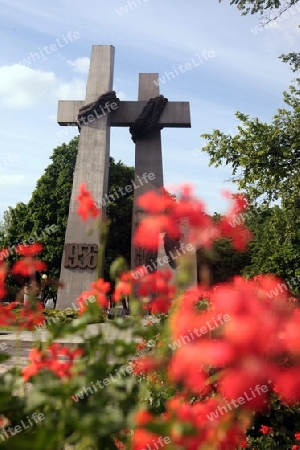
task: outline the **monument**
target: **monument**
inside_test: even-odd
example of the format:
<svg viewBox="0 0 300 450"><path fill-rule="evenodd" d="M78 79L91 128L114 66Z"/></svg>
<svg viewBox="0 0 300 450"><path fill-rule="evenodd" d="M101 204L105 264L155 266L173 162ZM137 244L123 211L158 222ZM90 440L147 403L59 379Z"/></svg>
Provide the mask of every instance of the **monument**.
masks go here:
<svg viewBox="0 0 300 450"><path fill-rule="evenodd" d="M139 189L134 189L134 202L132 218L133 234L143 212L137 207L137 198L145 192L163 187L163 174L160 130L165 127L190 127L189 102L170 102L159 95L158 73L139 74L138 101L120 101L112 90L114 62L114 47L94 45L92 49L86 91L85 101L59 101L57 122L62 126L79 126L80 132L78 151L75 168L61 268L60 280L64 283L64 288L58 289L57 309L64 309L73 304L83 291L89 289L91 283L97 279L98 238L97 229L87 236L85 228L74 207L80 184L86 183L89 190L91 190L96 201L102 199L107 195L110 145L110 126L130 127L135 146L135 185L139 185ZM132 246L131 268L142 265L155 256L142 249L136 249ZM145 130L143 118L145 112L153 123L149 131ZM147 183L140 184L139 180L146 174L152 174ZM159 116L157 112L157 105L160 105Z"/></svg>

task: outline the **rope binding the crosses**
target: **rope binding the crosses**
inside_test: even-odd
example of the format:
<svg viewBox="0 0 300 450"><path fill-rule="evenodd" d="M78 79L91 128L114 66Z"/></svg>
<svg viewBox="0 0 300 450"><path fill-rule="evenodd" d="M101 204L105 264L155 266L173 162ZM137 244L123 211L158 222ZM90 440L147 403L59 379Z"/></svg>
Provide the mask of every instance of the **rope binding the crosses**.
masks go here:
<svg viewBox="0 0 300 450"><path fill-rule="evenodd" d="M162 95L158 96L150 99L147 103L143 109L141 114L131 126L129 130L131 134L134 144L137 140L142 139L154 131L160 131L163 127L159 122L160 117L164 110L168 101L169 100Z"/></svg>
<svg viewBox="0 0 300 450"><path fill-rule="evenodd" d="M120 100L116 95L116 91L110 91L103 94L95 101L91 103L80 108L77 119L77 125L80 132L80 130L82 125L87 123L92 122L96 119L111 112L112 110L116 110L119 106ZM111 108L111 106L114 102L118 107Z"/></svg>

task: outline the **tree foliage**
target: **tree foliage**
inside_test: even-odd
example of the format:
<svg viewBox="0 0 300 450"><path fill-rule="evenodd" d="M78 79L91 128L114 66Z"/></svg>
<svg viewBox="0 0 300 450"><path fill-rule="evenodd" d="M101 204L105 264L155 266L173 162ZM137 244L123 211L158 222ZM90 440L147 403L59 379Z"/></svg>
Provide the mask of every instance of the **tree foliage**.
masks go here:
<svg viewBox="0 0 300 450"><path fill-rule="evenodd" d="M119 256L124 257L130 266L131 254L131 240L132 220L133 194L127 193L123 195L116 196L115 194L121 186L124 193L124 187L130 185L134 179L134 168L127 166L120 161L116 164L113 158L110 158L109 184L108 191L111 200L107 204L107 213L110 223L110 230L108 238L104 269L105 277L109 279L109 272L111 263Z"/></svg>
<svg viewBox="0 0 300 450"><path fill-rule="evenodd" d="M280 55L280 59L281 58L283 62L287 62L291 66L291 70L294 72L298 71L300 68L300 53L290 52L292 53L284 54Z"/></svg>
<svg viewBox="0 0 300 450"><path fill-rule="evenodd" d="M299 275L297 271L300 265L300 131L299 78L297 78L294 85L290 86L289 91L284 93L285 108L280 108L274 116L271 123L266 123L256 118L252 118L241 112L235 113L239 120L238 133L234 136L228 135L216 129L210 134L201 135L208 143L201 149L210 155L210 165L217 167L224 163L232 168L233 180L241 191L245 193L249 199L254 216L246 221L254 235L254 239L250 246L251 263L246 266L243 273L248 276L271 272L281 276L288 281ZM292 53L280 56L285 62L289 62L293 71L299 70L299 54ZM299 286L294 286L294 292L300 292Z"/></svg>
<svg viewBox="0 0 300 450"><path fill-rule="evenodd" d="M234 176L233 180L241 190L245 190L250 198L255 201L260 200L272 201L285 198L289 198L297 202L300 197L300 117L299 97L300 90L291 85L290 91L284 93L284 98L287 108L278 110L270 124L265 123L256 118L252 118L238 111L236 115L240 122L237 135L232 136L215 129L212 134L205 134L201 136L209 142L201 149L210 155L210 165L220 166L224 161L226 165L231 165Z"/></svg>
<svg viewBox="0 0 300 450"><path fill-rule="evenodd" d="M274 273L281 277L288 282L293 293L298 294L300 291L300 279L294 278L300 275L300 231L299 226L300 224L295 211L290 212L289 207L280 207L276 205L271 208L263 209L251 208L252 215L248 213L246 222L253 234L253 239L249 245L250 260L242 272L244 276L251 277L263 273ZM296 217L291 222L291 216Z"/></svg>
<svg viewBox="0 0 300 450"><path fill-rule="evenodd" d="M266 11L275 10L278 12L277 16L281 14L288 9L294 5L298 3L299 0L290 0L286 1L276 0L230 0L230 5L235 5L242 13L242 15L253 14L259 13L259 14L263 15ZM223 0L219 0L220 4Z"/></svg>

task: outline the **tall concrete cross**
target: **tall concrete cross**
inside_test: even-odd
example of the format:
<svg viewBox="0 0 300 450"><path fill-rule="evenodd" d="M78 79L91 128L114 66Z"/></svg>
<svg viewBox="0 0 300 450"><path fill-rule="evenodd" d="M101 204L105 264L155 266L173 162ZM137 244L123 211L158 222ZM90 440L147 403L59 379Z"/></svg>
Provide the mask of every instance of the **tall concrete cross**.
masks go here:
<svg viewBox="0 0 300 450"><path fill-rule="evenodd" d="M108 185L110 133L110 126L130 127L140 115L144 107L149 99L159 94L158 79L158 74L140 74L138 101L122 101L117 109L109 109L110 113L93 116L82 124L80 136L72 189L62 262L60 279L64 284L64 288L59 288L57 305L57 309L63 309L75 304L82 291L89 289L91 282L96 280L97 273L96 269L98 248L98 235L96 229L92 234L86 235L86 228L78 216L74 207L78 193L78 188L81 183L86 182L88 189L91 190L96 201L101 201L107 193ZM114 58L114 46L92 46L92 51L86 91L86 97L84 101L59 101L58 108L58 123L62 126L77 126L78 113L80 108L97 100L100 95L112 90ZM146 191L163 187L163 177L160 132L156 131L147 137L136 142L135 186L140 187L134 191L133 225L133 233L139 212L136 203L137 197ZM189 102L168 102L159 120L159 124L164 127L190 127ZM140 255L140 250L132 249L132 267L145 263L150 256L146 254ZM143 184L141 180L144 173L153 175L146 181Z"/></svg>
<svg viewBox="0 0 300 450"><path fill-rule="evenodd" d="M189 254L193 262L191 266L192 270L191 280L189 284L193 285L197 283L197 271L196 254L193 247L189 243L189 226L187 220L182 220L180 224L181 237L178 243L173 240L174 248L174 252L165 250L163 242L163 232L161 235L161 241L157 252L141 248L134 247L133 240L135 231L139 223L144 216L144 211L138 206L138 197L146 192L153 190L158 190L164 186L163 173L161 135L161 131L155 131L135 142L135 185L139 187L134 192L134 198L132 224L131 268L134 269L139 266L145 266L149 274L157 270L172 269L175 278L176 273L175 266L180 255ZM160 118L159 123L165 127L191 127L189 102L168 102ZM159 86L159 77L157 73L144 73L139 75L138 101L146 101L160 95ZM148 175L152 173L155 177L152 183L144 183L140 186L144 174L147 169Z"/></svg>

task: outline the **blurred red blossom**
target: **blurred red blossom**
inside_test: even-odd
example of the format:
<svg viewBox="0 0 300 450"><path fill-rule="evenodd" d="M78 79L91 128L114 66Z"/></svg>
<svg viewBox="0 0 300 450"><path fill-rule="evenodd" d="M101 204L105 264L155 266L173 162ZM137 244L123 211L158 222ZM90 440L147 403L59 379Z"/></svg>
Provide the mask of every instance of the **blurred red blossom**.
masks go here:
<svg viewBox="0 0 300 450"><path fill-rule="evenodd" d="M84 183L78 187L79 195L75 198L78 202L77 214L81 216L82 220L86 221L89 218L95 218L99 216L100 212L99 208L97 208L95 200L93 199L91 191L87 190L86 184Z"/></svg>
<svg viewBox="0 0 300 450"><path fill-rule="evenodd" d="M251 234L246 226L242 224L236 224L232 222L236 215L247 209L248 205L247 201L242 194L231 196L232 205L228 213L218 222L213 221L212 217L206 213L204 204L195 197L190 186L185 185L181 187L176 200L172 200L168 199L162 190L145 194L139 197L138 201L139 205L145 212L145 217L139 225L135 234L134 241L135 245L153 250L158 248L159 242L159 237L161 233L166 233L172 238L176 240L181 236L180 223L183 220L187 222L191 228L188 241L197 247L211 247L214 241L219 238L224 237L231 239L234 247L238 250L245 250L248 242L251 238Z"/></svg>
<svg viewBox="0 0 300 450"><path fill-rule="evenodd" d="M269 434L273 432L273 428L271 427L267 427L269 426L262 425L259 431L263 434Z"/></svg>
<svg viewBox="0 0 300 450"><path fill-rule="evenodd" d="M30 277L34 276L36 272L43 271L47 269L46 263L40 260L35 259L34 257L36 254L41 252L43 248L42 244L36 243L28 246L21 244L17 247L17 252L23 256L23 257L15 263L12 268L12 274L20 274L26 277Z"/></svg>
<svg viewBox="0 0 300 450"><path fill-rule="evenodd" d="M48 370L53 372L57 376L61 378L72 378L72 371L75 361L84 353L82 349L79 348L72 350L67 347L60 345L62 344L52 343L49 348L43 351L33 348L29 353L28 359L29 357L30 364L22 369L23 380L26 382L32 377L39 373L42 370Z"/></svg>
<svg viewBox="0 0 300 450"><path fill-rule="evenodd" d="M79 297L78 297L77 301L79 305L79 314L83 314L88 307L89 303L97 302L100 307L107 308L108 304L107 293L110 289L110 283L103 280L103 278L100 278L96 281L91 283L90 290L83 291Z"/></svg>
<svg viewBox="0 0 300 450"><path fill-rule="evenodd" d="M43 307L41 303L37 302L33 303L35 304L29 304L24 306L21 310L19 315L17 324L20 329L32 330L36 327L35 326L45 321L45 317L42 312L44 308Z"/></svg>
<svg viewBox="0 0 300 450"><path fill-rule="evenodd" d="M24 256L33 256L39 253L43 250L43 245L40 243L36 243L29 245L30 246L23 244L19 244L16 249L17 253L18 253Z"/></svg>

